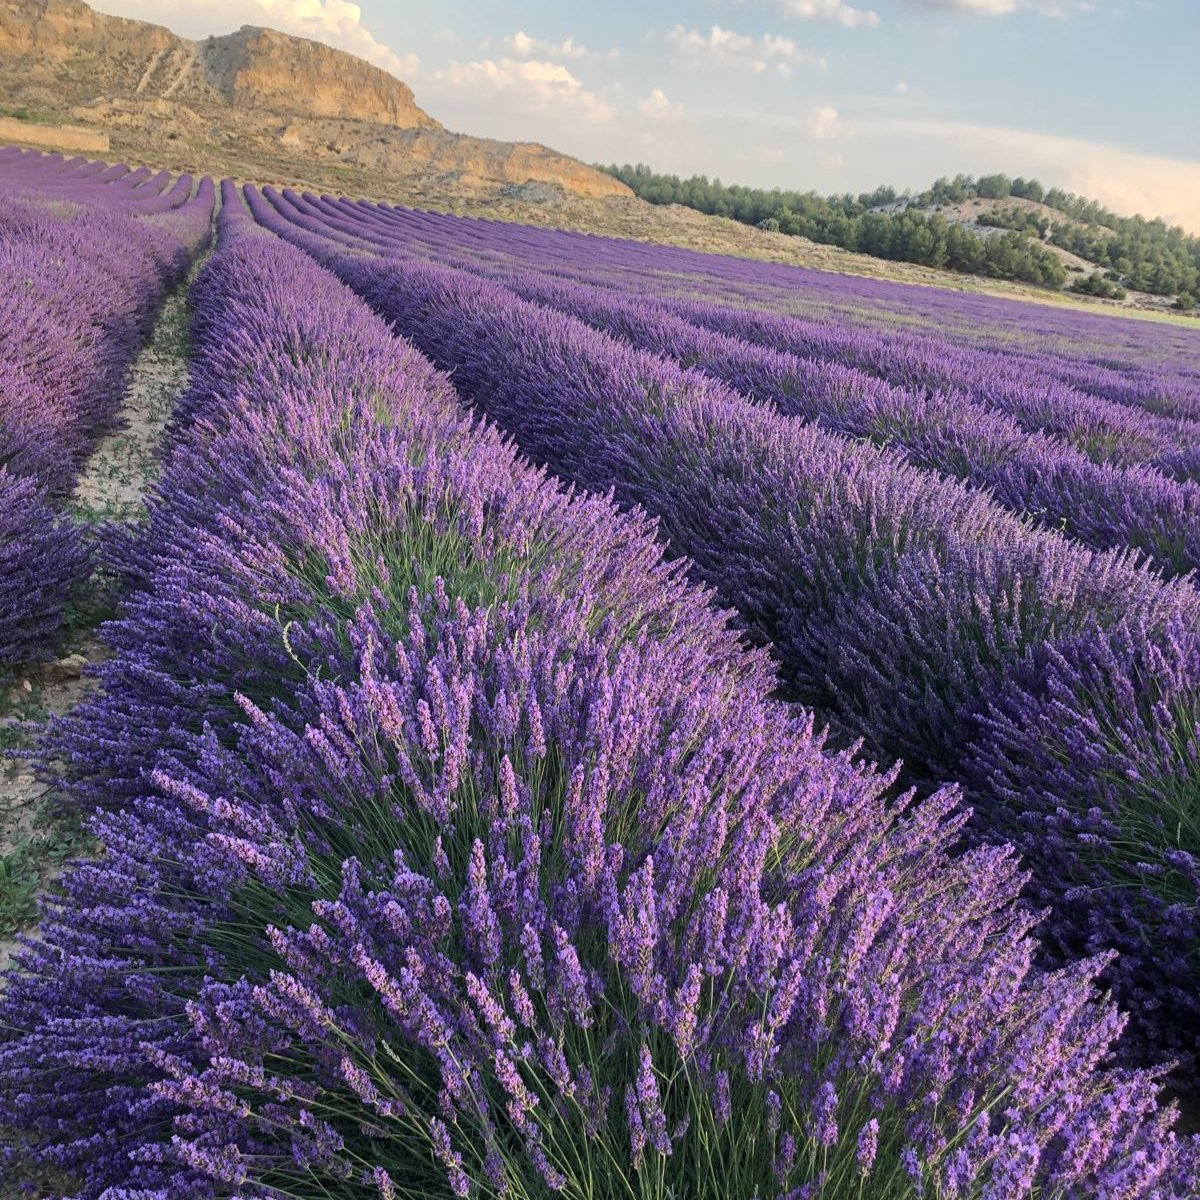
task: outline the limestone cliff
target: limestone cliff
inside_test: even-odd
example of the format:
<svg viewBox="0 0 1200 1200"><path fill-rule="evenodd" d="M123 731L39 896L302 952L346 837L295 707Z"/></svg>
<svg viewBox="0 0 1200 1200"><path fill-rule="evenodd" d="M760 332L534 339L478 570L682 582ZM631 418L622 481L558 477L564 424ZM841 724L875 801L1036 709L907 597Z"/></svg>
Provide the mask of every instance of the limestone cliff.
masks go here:
<svg viewBox="0 0 1200 1200"><path fill-rule="evenodd" d="M239 32L201 44L207 73L231 105L321 117L347 118L404 128L441 129L440 124L416 105L411 88L386 72L358 58L316 42L289 36L270 29L245 26Z"/></svg>

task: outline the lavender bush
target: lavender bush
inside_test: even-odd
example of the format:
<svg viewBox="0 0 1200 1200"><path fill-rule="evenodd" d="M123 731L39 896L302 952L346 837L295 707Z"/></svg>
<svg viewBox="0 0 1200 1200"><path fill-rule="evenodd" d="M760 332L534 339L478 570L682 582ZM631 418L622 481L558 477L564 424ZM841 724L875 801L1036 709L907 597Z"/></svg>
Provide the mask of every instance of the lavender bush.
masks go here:
<svg viewBox="0 0 1200 1200"><path fill-rule="evenodd" d="M12 475L5 466L0 465L0 674L51 644L79 582L87 576L92 553L80 530L69 521L58 517L33 480Z"/></svg>
<svg viewBox="0 0 1200 1200"><path fill-rule="evenodd" d="M640 348L666 354L729 384L744 395L769 401L784 414L805 417L835 431L901 448L912 462L988 490L1003 506L1064 532L1098 549L1137 547L1172 574L1184 574L1200 567L1200 484L1172 480L1149 468L1102 465L1040 433L1028 434L1009 418L955 394L905 390L883 383L835 360L807 359L757 346L676 317L661 306L612 296L604 291L523 274L504 280L516 293L574 315Z"/></svg>
<svg viewBox="0 0 1200 1200"><path fill-rule="evenodd" d="M565 477L658 514L675 553L688 553L699 572L775 651L793 695L812 702L881 757L902 757L918 780L957 778L968 784L978 838L1001 840L1010 834L1012 793L1025 796L1023 848L1044 899L1054 899L1045 945L1052 956L1068 947L1121 949L1121 964L1106 975L1134 1019L1125 1048L1134 1059L1180 1062L1179 1085L1189 1087L1200 1031L1199 963L1179 953L1178 885L1194 887L1195 825L1171 828L1151 787L1113 792L1109 808L1119 832L1106 845L1124 888L1103 889L1086 856L1059 853L1061 811L1084 817L1094 805L1085 759L1069 760L1050 788L1029 789L1020 778L1042 735L1036 704L1022 712L1007 753L989 772L968 765L988 751L993 711L1006 711L1017 679L1036 696L1049 695L1055 683L1044 667L1056 652L1081 643L1115 655L1135 617L1148 653L1165 652L1176 628L1195 627L1200 600L1188 582L1166 584L1119 553L1096 555L1010 518L978 494L914 470L885 454L782 419L710 381L462 273L407 259L340 253L335 245L286 221L254 191L248 192L259 218L320 254L439 365L453 370L456 386L517 437L523 449ZM1177 717L1161 705L1127 730L1141 758L1169 764L1184 795L1196 794L1196 758L1181 751ZM1114 694L1079 688L1061 714L1064 727L1088 729L1116 706ZM1179 704L1198 694L1190 659L1178 668ZM1169 854L1185 864L1178 872L1157 869ZM1153 981L1166 977L1176 982L1160 996ZM1105 940L1096 930L1122 930Z"/></svg>
<svg viewBox="0 0 1200 1200"><path fill-rule="evenodd" d="M513 247L528 238L520 227L477 222L456 228L453 246L437 245L429 250L441 261L485 274L526 297L566 312L641 348L666 355L724 381L747 396L769 401L782 412L815 421L835 431L903 449L911 461L986 489L1007 507L1101 549L1136 547L1171 573L1187 573L1200 564L1200 483L1176 481L1147 466L1093 462L1086 454L1039 431L1031 434L1010 416L959 391L929 391L930 376L896 375L907 387L891 386L851 364L884 362L894 367L901 358L888 346L864 356L862 334L823 326L807 341L784 335L800 324L777 317L696 304L679 305L646 300L624 288L593 286L575 279L587 279L591 260L586 254L569 282L541 264L540 257L516 258ZM324 202L285 190L280 199L309 230L339 237L351 245L374 245L393 253L422 244L411 229L379 221L376 210ZM947 353L926 347L922 361L944 367ZM979 377L996 387L997 368L989 362ZM1118 444L1126 451L1137 439L1125 436ZM797 352L757 344L765 339Z"/></svg>
<svg viewBox="0 0 1200 1200"><path fill-rule="evenodd" d="M904 387L943 388L965 393L1010 416L1027 429L1048 432L1072 444L1098 462L1153 465L1184 479L1200 475L1195 449L1200 422L1170 418L1084 393L1065 385L1029 379L1020 365L995 352L983 358L964 353L949 353L937 341L845 334L775 314L714 310L704 305L683 303L680 311L715 328L792 352L815 354L858 366Z"/></svg>
<svg viewBox="0 0 1200 1200"><path fill-rule="evenodd" d="M764 311L804 318L813 337L856 335L847 348L852 355L873 341L882 352L873 356L881 374L897 367L935 372L943 385L969 392L974 384L1056 394L1065 404L1099 398L1157 414L1193 419L1200 415L1200 365L1192 332L1179 326L1136 322L1079 309L1042 305L1032 311L1027 303L962 291L912 286L559 230L550 230L306 195L304 199L323 215L344 219L348 215L441 254L448 248L477 248L498 264L523 259L568 278L602 284L633 294L718 303L730 309ZM1121 412L1102 405L1092 411L1122 420Z"/></svg>
<svg viewBox="0 0 1200 1200"><path fill-rule="evenodd" d="M773 674L656 548L652 524L556 486L460 413L446 381L312 261L252 228L232 201L221 214L225 240L197 286L196 377L147 526L121 551L135 586L115 627L103 695L86 705L66 736L81 801L113 789L96 826L105 854L71 869L0 1001L0 1117L16 1132L5 1152L13 1175L40 1161L78 1176L80 1197L577 1195L727 1196L731 1186L776 1196L1186 1197L1196 1184L1196 1146L1169 1133L1153 1075L1101 1066L1122 1019L1091 993L1098 961L1046 976L1031 971L1030 916L1013 903L1021 879L1006 849L950 854L962 825L949 793L889 800L890 777L825 749L807 721L769 699Z"/></svg>
<svg viewBox="0 0 1200 1200"><path fill-rule="evenodd" d="M213 204L212 183L205 180L193 200L145 218L90 205L103 188L88 180L65 192L76 197L82 211L65 219L35 202L53 193L47 185L39 194L25 191L0 206L0 277L4 286L3 369L0 385L0 460L19 473L36 475L53 491L67 491L92 440L110 424L119 404L125 375L148 330L165 292L178 281L207 240ZM18 183L19 173L11 170L0 176L0 185Z"/></svg>
<svg viewBox="0 0 1200 1200"><path fill-rule="evenodd" d="M11 666L24 658L46 656L69 598L89 560L78 535L53 520L44 503L67 495L95 439L111 427L119 408L128 371L167 290L179 281L208 237L215 193L210 179L202 181L193 198L191 177L169 186L166 174L140 184L149 194L141 199L124 184L135 172L107 184L80 162L34 155L8 156L0 165L0 420L0 470L5 473L13 507L4 513L0 552L9 568L4 584L13 599L0 618L0 663ZM16 476L34 481L16 493Z"/></svg>
<svg viewBox="0 0 1200 1200"><path fill-rule="evenodd" d="M1194 683L1200 671L1200 642L1193 624L1181 621L1156 638L1134 614L1107 639L1081 638L1048 649L1036 668L1020 673L993 701L966 768L975 790L997 796L997 825L1029 861L1046 861L1050 869L1030 884L1033 901L1055 905L1070 916L1047 927L1061 957L1080 957L1111 947L1120 953L1109 972L1129 1007L1148 1014L1194 1012L1200 964L1200 814L1196 802L1196 764L1200 759L1200 703ZM1159 1049L1189 1062L1195 1050L1188 1021L1159 1020ZM1059 799L1068 795L1079 799L1068 808Z"/></svg>

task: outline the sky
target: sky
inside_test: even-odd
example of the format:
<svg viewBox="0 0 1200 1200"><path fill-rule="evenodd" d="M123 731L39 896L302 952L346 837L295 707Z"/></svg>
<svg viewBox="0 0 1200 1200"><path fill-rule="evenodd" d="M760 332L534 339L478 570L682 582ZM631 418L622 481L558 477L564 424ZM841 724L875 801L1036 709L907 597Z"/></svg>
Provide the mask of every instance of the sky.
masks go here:
<svg viewBox="0 0 1200 1200"><path fill-rule="evenodd" d="M564 0L440 0L430 5L388 0L226 0L95 0L100 11L157 21L190 38L229 32L243 24L267 25L347 49L396 74L413 88L418 104L452 130L504 139L541 142L590 162L645 162L657 170L758 186L859 193L883 184L920 190L940 175L1004 171L1097 198L1119 212L1160 216L1200 234L1200 0L658 0L577 4Z"/></svg>

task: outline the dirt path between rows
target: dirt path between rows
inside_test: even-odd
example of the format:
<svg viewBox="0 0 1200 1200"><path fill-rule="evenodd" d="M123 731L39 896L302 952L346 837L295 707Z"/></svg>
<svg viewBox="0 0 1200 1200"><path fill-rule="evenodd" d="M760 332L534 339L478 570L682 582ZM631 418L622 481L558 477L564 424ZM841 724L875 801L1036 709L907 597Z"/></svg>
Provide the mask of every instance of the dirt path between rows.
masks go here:
<svg viewBox="0 0 1200 1200"><path fill-rule="evenodd" d="M99 683L87 670L108 656L98 631L100 623L112 614L115 601L110 580L98 572L89 583L88 594L73 617L58 660L26 668L0 689L0 971L9 964L19 936L35 922L37 897L59 872L64 861L89 845L81 820L62 811L54 785L37 777L29 761L19 755L33 748L53 718L69 711L95 690ZM79 478L71 505L79 521L98 526L105 521L132 522L141 516L145 493L157 476L160 446L166 421L188 380L186 293L206 254L166 300L148 342L133 364L122 404L119 426L100 440Z"/></svg>
<svg viewBox="0 0 1200 1200"><path fill-rule="evenodd" d="M166 300L150 339L134 363L122 406L120 427L99 441L76 485L73 504L82 520L93 522L104 520L133 521L140 516L146 489L157 476L161 438L176 399L188 380L186 291L197 268Z"/></svg>

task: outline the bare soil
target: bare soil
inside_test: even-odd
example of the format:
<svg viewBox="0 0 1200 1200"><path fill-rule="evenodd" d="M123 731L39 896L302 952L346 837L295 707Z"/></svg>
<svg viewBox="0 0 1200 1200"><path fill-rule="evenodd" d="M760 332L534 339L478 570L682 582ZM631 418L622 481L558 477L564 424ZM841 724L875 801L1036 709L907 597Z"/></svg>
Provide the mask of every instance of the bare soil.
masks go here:
<svg viewBox="0 0 1200 1200"><path fill-rule="evenodd" d="M176 398L187 384L186 284L169 295L160 313L151 338L134 363L126 390L117 427L99 441L77 483L73 501L80 516L87 521L113 520L128 521L138 518L147 487L157 475L161 435Z"/></svg>
<svg viewBox="0 0 1200 1200"><path fill-rule="evenodd" d="M32 750L52 719L71 710L96 688L96 680L83 672L106 656L106 649L93 632L71 638L63 658L30 669L9 684L0 697L0 747L9 752L0 762L0 971L7 966L17 946L17 937L35 921L37 896L54 880L66 858L87 848L88 842L80 821L63 811L60 792L53 782L42 779L23 755Z"/></svg>

